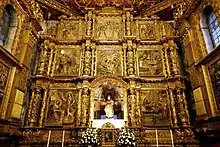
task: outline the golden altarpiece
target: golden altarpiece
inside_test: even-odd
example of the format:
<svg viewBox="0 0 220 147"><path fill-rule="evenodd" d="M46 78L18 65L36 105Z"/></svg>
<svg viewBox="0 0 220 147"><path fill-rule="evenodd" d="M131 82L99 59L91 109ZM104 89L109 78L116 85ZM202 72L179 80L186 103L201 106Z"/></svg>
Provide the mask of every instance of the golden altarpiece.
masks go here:
<svg viewBox="0 0 220 147"><path fill-rule="evenodd" d="M85 17L73 16L70 17L64 16L59 17L59 21L48 22L46 28L42 34L42 43L40 47L40 52L36 70L36 75L32 77L35 82L31 100L30 102L24 135L23 144L34 142L42 143L48 141L48 136L50 131L50 144L61 142L64 129L65 131L65 144L77 144L79 138L82 131L87 127L92 127L99 128L102 133L102 146L115 146L114 141L118 128L125 126L132 128L135 133L138 144L143 146L150 145L172 145L195 144L194 138L194 134L191 129L188 110L186 101L184 80L181 76L180 66L178 62L178 48L175 42L178 38L171 22L161 21L157 16L147 17L134 17L132 8L119 9L113 6L106 6L99 9L93 8L88 8ZM103 134L106 131L112 131L114 139L106 144Z"/></svg>
<svg viewBox="0 0 220 147"><path fill-rule="evenodd" d="M49 20L44 23L43 30L40 34L40 45L37 51L38 52L35 72L31 77L31 85L32 91L29 104L25 118L24 127L21 129L23 137L20 142L20 146L28 146L32 144L44 145L48 144L53 145L61 145L62 140L64 140L64 146L68 145L77 146L82 133L88 127L98 128L101 133L101 146L115 146L115 140L120 128L125 126L131 128L135 134L136 140L139 146L181 146L185 145L196 146L197 142L194 139L194 134L190 123L184 79L179 62L177 42L179 38L174 22L166 21L162 20L151 12L147 15L135 15L136 8L128 7L129 3L114 1L91 3L85 9L84 15L78 15L74 13L71 15L61 15L58 20L52 21ZM41 29L33 24L29 28L33 27L37 30L31 32L28 37L33 39L33 44L28 44L24 49L33 48L39 35L33 34ZM110 132L113 135L110 141L105 137L106 132ZM175 11L176 17L181 14L181 7ZM38 14L41 11L37 8L34 14ZM64 13L68 14L69 10Z"/></svg>

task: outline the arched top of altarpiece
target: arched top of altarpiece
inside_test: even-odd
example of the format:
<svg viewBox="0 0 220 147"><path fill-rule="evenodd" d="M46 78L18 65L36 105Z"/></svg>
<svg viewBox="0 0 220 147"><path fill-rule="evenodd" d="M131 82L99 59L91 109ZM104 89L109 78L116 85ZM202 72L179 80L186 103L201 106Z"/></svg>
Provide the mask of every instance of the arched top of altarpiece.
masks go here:
<svg viewBox="0 0 220 147"><path fill-rule="evenodd" d="M92 81L91 86L92 88L96 88L105 83L109 83L114 84L121 87L122 88L127 88L128 86L128 84L120 78L119 77L111 76L105 76L97 78L96 79Z"/></svg>

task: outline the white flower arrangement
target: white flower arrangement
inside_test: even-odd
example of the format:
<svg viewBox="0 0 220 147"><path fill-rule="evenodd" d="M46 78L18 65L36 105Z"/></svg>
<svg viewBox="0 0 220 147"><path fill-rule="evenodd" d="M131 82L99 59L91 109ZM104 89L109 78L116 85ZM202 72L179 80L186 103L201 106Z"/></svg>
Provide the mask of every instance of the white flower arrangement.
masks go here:
<svg viewBox="0 0 220 147"><path fill-rule="evenodd" d="M136 146L134 133L133 133L131 129L127 128L122 128L120 131L119 135L117 139L117 142L116 142L118 146L125 146L134 147Z"/></svg>
<svg viewBox="0 0 220 147"><path fill-rule="evenodd" d="M99 136L98 129L88 128L87 128L85 132L82 133L82 137L79 143L84 146L98 146L99 144Z"/></svg>

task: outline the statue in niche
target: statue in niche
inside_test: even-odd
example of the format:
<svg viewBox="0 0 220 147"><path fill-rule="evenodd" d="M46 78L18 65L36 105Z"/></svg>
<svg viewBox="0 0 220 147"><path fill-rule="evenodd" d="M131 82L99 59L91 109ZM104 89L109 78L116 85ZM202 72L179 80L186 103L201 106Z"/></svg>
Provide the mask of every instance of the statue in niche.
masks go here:
<svg viewBox="0 0 220 147"><path fill-rule="evenodd" d="M96 95L94 106L94 118L97 119L123 119L123 101L118 91L121 88L116 88L115 85L105 84L107 85L100 85L100 87L96 89L95 93Z"/></svg>
<svg viewBox="0 0 220 147"><path fill-rule="evenodd" d="M106 104L104 105L106 105L104 110L106 114L106 118L113 118L114 114L114 111L113 107L114 105L114 101L112 100L110 95L108 95L107 98Z"/></svg>

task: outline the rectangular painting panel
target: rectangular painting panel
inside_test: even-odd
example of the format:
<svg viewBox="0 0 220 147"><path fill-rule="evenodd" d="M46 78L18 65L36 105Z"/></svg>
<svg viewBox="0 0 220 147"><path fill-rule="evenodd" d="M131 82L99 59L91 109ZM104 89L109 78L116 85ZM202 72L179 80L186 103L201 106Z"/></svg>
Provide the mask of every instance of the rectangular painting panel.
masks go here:
<svg viewBox="0 0 220 147"><path fill-rule="evenodd" d="M96 19L95 30L95 34L94 38L97 40L106 41L117 41L121 39L122 37L122 21L121 17L102 17L98 16Z"/></svg>
<svg viewBox="0 0 220 147"><path fill-rule="evenodd" d="M170 108L169 101L166 90L145 90L140 92L141 96L140 94L141 102L141 106L142 106L141 110L142 114L142 124L144 127L153 126L166 126L170 125Z"/></svg>
<svg viewBox="0 0 220 147"><path fill-rule="evenodd" d="M121 76L122 74L122 55L121 46L111 45L109 45L104 46L97 46L97 62L96 67L97 71L97 75L112 75Z"/></svg>
<svg viewBox="0 0 220 147"><path fill-rule="evenodd" d="M159 48L155 49L151 49L151 47L147 47L143 46L138 49L138 59L139 75L142 76L163 76L163 68L162 53L160 49L160 46L155 46Z"/></svg>
<svg viewBox="0 0 220 147"><path fill-rule="evenodd" d="M79 75L80 61L81 52L80 50L80 46L68 47L67 45L65 48L60 47L56 52L55 63L54 72L54 76L75 76Z"/></svg>
<svg viewBox="0 0 220 147"><path fill-rule="evenodd" d="M48 126L55 126L70 125L74 125L76 120L76 116L77 106L78 93L76 90L66 89L58 89L60 90L52 89L54 90L50 90L49 95L48 102L47 121L48 122L46 122Z"/></svg>

